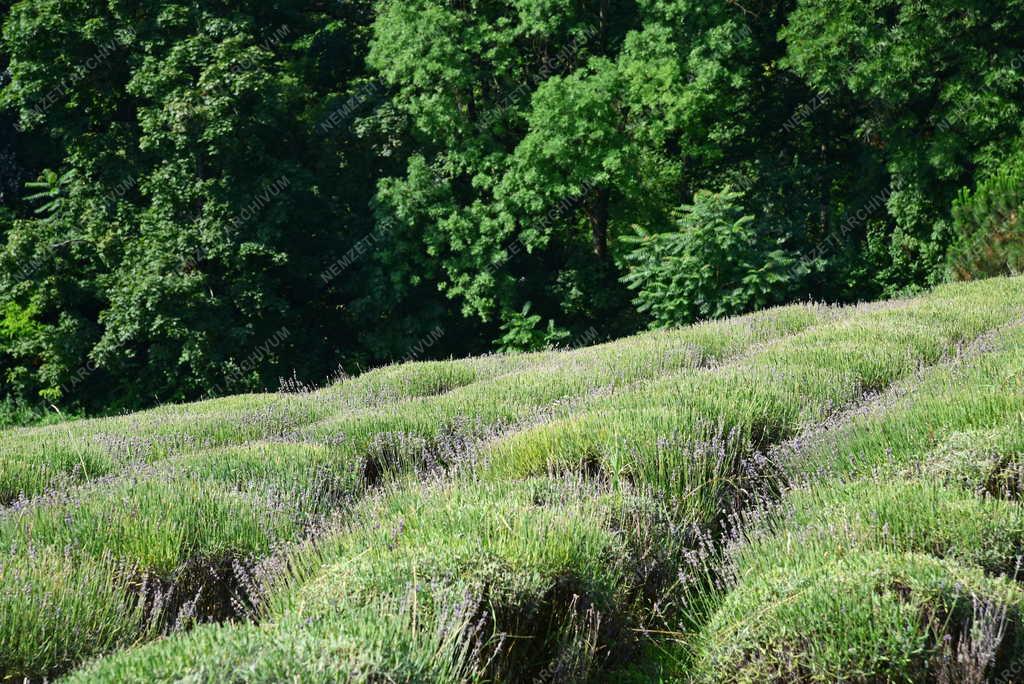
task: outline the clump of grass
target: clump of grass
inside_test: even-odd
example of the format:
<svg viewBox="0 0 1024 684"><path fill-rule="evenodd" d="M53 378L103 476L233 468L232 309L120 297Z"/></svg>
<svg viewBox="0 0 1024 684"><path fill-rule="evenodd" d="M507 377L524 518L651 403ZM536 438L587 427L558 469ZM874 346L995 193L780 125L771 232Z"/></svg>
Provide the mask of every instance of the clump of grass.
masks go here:
<svg viewBox="0 0 1024 684"><path fill-rule="evenodd" d="M962 431L952 434L943 441L924 458L921 468L929 476L937 480L963 487L977 494L1015 500L1019 500L1024 493L1024 413L1009 419L1008 423L996 427Z"/></svg>
<svg viewBox="0 0 1024 684"><path fill-rule="evenodd" d="M499 635L488 657L494 672L527 672L566 658L565 642L574 643L589 610L604 616L600 631L607 657L631 643L622 626L632 618L633 604L657 589L637 578L650 579L657 571L649 566L656 555L638 542L672 532L669 514L653 500L600 488L584 481L543 479L519 482L471 484L467 482L397 489L359 512L344 531L318 542L312 554L292 558L290 580L270 593L265 605L270 619L297 612L312 617L344 611L349 603L372 604L381 596L402 595L409 587L421 587L421 620L430 625L431 615L455 596L475 596L488 605L488 631ZM663 544L660 553L672 555L673 544Z"/></svg>
<svg viewBox="0 0 1024 684"><path fill-rule="evenodd" d="M202 629L135 653L106 660L87 673L91 681L183 678L202 681L223 664L257 674L251 681L273 681L276 676L308 676L327 651L334 656L330 677L343 673L354 681L409 680L451 681L548 675L581 676L632 651L640 616L651 615L656 596L654 576L673 564L666 557L682 534L673 529L664 508L649 498L607 490L581 480L542 479L513 483L475 483L466 481L399 487L366 502L340 530L290 557L284 577L273 582L265 599L261 627ZM266 645L279 661L270 667L265 649L251 647L253 640ZM664 591L671 582L670 574L658 579ZM366 641L349 643L353 634Z"/></svg>
<svg viewBox="0 0 1024 684"><path fill-rule="evenodd" d="M439 395L459 387L499 374L512 364L505 358L493 356L481 359L417 362L383 367L352 378L346 378L325 388L319 392L354 408L393 403L405 398Z"/></svg>
<svg viewBox="0 0 1024 684"><path fill-rule="evenodd" d="M271 503L250 495L197 486L189 481L141 477L126 480L9 510L0 517L0 546L22 552L43 546L59 549L73 548L98 558L108 553L116 558L136 564L144 571L168 575L188 560L196 557L211 558L261 554L267 551L273 541L293 537L295 532L286 516L276 515Z"/></svg>
<svg viewBox="0 0 1024 684"><path fill-rule="evenodd" d="M130 586L131 569L115 561L107 554L96 557L50 547L41 547L6 556L0 563L0 672L4 681L41 680L63 672L87 658L105 654L130 645L140 638L156 633L153 621Z"/></svg>
<svg viewBox="0 0 1024 684"><path fill-rule="evenodd" d="M333 410L325 401L297 395L247 395L203 402L182 407L166 406L133 415L79 421L46 427L11 430L0 435L0 461L8 466L0 476L0 505L8 504L20 496L35 496L53 489L62 489L117 473L133 465L156 462L174 454L290 434Z"/></svg>
<svg viewBox="0 0 1024 684"><path fill-rule="evenodd" d="M740 578L787 564L809 563L818 558L833 558L864 551L888 551L922 553L981 568L990 574L1015 575L1024 550L1024 509L1005 501L981 499L960 488L953 488L925 479L896 480L867 478L848 483L824 482L789 492L779 515L769 524L754 531L735 559Z"/></svg>
<svg viewBox="0 0 1024 684"><path fill-rule="evenodd" d="M353 499L366 488L365 463L347 450L330 445L283 441L255 441L247 444L199 451L172 458L161 464L160 470L171 476L177 476L194 482L196 487L205 487L208 483L274 501L293 513L297 519L311 523Z"/></svg>
<svg viewBox="0 0 1024 684"><path fill-rule="evenodd" d="M0 678L59 673L95 653L153 637L157 627L186 626L192 622L233 616L240 586L235 571L236 563L268 555L273 544L296 538L299 533L292 518L251 494L195 486L195 482L146 476L114 482L6 510L0 518L0 545L10 553L0 566L0 597L26 592L23 602L1 600L11 613L0 621L0 641L20 658L0 670ZM20 626L21 613L27 602L46 607L54 614L32 629ZM68 635L47 635L44 631L59 623Z"/></svg>
<svg viewBox="0 0 1024 684"><path fill-rule="evenodd" d="M353 607L345 612L313 620L297 616L261 625L204 625L186 634L177 634L153 644L121 652L118 656L101 659L65 678L68 683L113 684L182 681L217 684L231 676L249 682L299 681L314 684L332 684L336 682L464 682L478 656L464 635L477 632L473 620L479 605L470 601L462 602L427 626L420 621L416 600L406 596L382 597L375 606Z"/></svg>
<svg viewBox="0 0 1024 684"><path fill-rule="evenodd" d="M1024 592L1010 580L988 577L979 569L918 554L883 552L859 552L835 558L824 556L808 563L783 563L762 574L750 577L728 596L701 635L691 675L695 681L718 682L873 681L943 681L987 681L987 677L1008 667L1024 646L1020 617L1024 602Z"/></svg>

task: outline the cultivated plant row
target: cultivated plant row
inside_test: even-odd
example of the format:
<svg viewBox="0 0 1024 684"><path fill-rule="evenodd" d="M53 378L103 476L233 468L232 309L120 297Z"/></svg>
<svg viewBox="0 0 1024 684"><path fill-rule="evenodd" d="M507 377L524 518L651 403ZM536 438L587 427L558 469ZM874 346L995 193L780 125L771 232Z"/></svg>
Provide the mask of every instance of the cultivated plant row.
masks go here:
<svg viewBox="0 0 1024 684"><path fill-rule="evenodd" d="M988 676L1024 654L1017 640L1020 591L1013 579L1024 525L1018 507L1024 332L1013 325L1024 315L1024 281L1011 279L941 288L920 298L860 307L795 306L574 351L394 366L304 394L249 396L1 435L0 544L9 552L0 564L0 674L9 681L70 673L82 681L550 681L613 678L726 681L816 681Z"/></svg>

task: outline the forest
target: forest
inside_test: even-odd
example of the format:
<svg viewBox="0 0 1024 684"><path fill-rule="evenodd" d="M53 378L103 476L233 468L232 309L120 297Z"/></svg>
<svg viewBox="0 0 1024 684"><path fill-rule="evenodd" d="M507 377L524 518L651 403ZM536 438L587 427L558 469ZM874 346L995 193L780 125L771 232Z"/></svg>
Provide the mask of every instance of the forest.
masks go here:
<svg viewBox="0 0 1024 684"><path fill-rule="evenodd" d="M218 0L0 0L0 424L37 421L42 415L95 415L243 392L313 386L392 362L583 346L653 328L670 328L794 302L848 303L911 296L946 281L1019 274L1024 264L1020 209L1024 202L1024 2L1017 0L380 0L237 2Z"/></svg>

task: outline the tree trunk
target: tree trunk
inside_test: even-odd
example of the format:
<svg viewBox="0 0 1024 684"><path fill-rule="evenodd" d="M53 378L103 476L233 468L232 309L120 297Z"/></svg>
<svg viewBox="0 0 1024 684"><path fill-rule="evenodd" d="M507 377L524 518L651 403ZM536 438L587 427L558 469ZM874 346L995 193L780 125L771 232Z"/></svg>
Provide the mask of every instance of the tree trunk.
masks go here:
<svg viewBox="0 0 1024 684"><path fill-rule="evenodd" d="M591 226L592 244L595 255L603 260L609 257L608 242L609 202L610 191L604 187L595 191L596 195L587 213L589 222Z"/></svg>
<svg viewBox="0 0 1024 684"><path fill-rule="evenodd" d="M828 171L828 147L826 143L822 143L820 149L820 170L819 203L819 229L822 239L827 239L830 234L831 192L831 182L830 175Z"/></svg>

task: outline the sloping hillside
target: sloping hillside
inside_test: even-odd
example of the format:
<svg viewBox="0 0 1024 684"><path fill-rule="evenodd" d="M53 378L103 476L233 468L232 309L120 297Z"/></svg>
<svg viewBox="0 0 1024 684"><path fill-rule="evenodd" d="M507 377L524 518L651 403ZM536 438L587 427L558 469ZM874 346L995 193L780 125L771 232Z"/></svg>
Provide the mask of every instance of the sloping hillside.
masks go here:
<svg viewBox="0 0 1024 684"><path fill-rule="evenodd" d="M67 675L80 682L498 681L1018 681L1024 673L1024 591L1015 580L1024 543L1024 279L946 286L916 299L855 307L793 306L572 351L400 365L381 369L313 393L245 396L113 418L6 432L0 440L0 680Z"/></svg>

